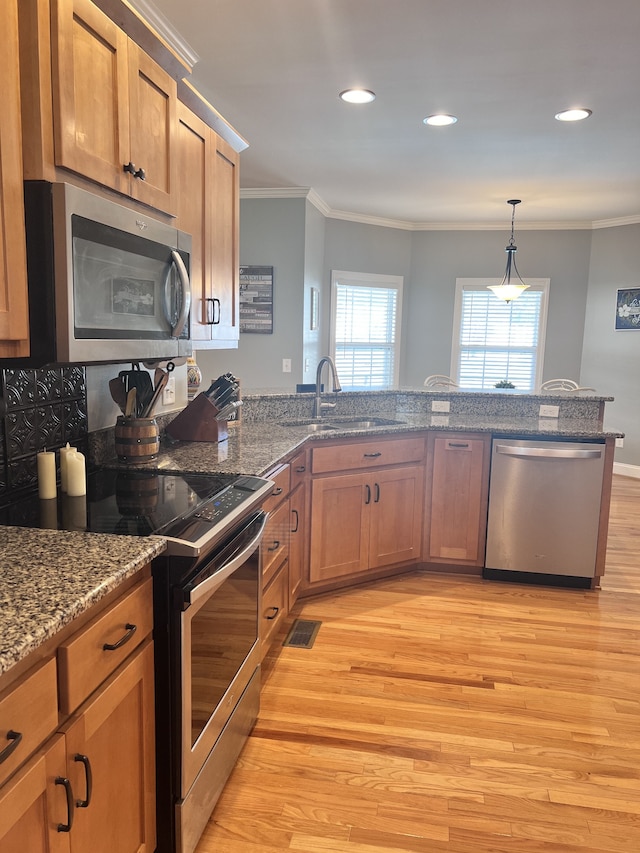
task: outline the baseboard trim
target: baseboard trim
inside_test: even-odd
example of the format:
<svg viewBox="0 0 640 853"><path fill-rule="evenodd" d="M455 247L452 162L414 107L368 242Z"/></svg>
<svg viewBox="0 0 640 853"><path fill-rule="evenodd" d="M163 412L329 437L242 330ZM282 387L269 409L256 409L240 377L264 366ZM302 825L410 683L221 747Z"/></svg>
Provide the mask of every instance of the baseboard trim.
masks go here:
<svg viewBox="0 0 640 853"><path fill-rule="evenodd" d="M640 466L621 463L614 463L613 468L613 474L640 479Z"/></svg>

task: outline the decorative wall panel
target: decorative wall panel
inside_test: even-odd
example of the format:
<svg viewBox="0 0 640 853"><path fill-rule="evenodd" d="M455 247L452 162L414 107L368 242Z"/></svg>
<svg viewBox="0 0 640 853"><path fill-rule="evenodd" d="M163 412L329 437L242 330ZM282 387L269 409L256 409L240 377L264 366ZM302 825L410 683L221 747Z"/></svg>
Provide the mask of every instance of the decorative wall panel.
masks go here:
<svg viewBox="0 0 640 853"><path fill-rule="evenodd" d="M84 367L75 365L40 369L8 368L0 369L0 392L3 402L0 424L0 499L7 501L13 494L33 489L37 486L36 454L41 450L55 451L68 442L86 454L88 445L87 422L86 381Z"/></svg>

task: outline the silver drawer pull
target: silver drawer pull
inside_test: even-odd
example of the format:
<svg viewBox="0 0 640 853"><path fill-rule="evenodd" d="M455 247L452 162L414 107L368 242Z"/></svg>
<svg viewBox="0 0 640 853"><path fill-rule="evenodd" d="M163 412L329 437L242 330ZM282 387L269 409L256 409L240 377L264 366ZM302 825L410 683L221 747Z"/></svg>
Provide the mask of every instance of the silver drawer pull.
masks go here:
<svg viewBox="0 0 640 853"><path fill-rule="evenodd" d="M377 452L373 453L366 453L364 454L364 458L377 458L381 456L383 454L380 452Z"/></svg>

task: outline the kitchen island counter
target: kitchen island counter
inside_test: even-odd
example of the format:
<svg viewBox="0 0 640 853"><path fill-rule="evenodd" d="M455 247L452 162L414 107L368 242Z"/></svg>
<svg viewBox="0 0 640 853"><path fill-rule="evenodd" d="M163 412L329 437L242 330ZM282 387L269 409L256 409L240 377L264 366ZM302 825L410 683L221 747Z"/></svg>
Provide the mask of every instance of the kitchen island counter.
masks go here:
<svg viewBox="0 0 640 853"><path fill-rule="evenodd" d="M622 436L620 432L604 431L598 422L579 418L548 419L495 417L479 414L434 414L376 411L376 415L397 419L403 423L364 429L352 429L347 422L334 429L311 433L304 425L285 425L287 418L276 421L247 421L229 425L229 437L221 442L175 442L163 438L160 455L157 461L140 467L196 473L205 472L240 473L262 475L307 442L320 442L340 438L398 434L425 431L471 432L513 437L539 437L602 441ZM324 416L324 420L331 422L332 416Z"/></svg>
<svg viewBox="0 0 640 853"><path fill-rule="evenodd" d="M137 537L12 527L1 527L0 532L0 550L3 562L0 586L0 675L6 672L127 580L135 575L154 558L165 550L166 544L162 537Z"/></svg>

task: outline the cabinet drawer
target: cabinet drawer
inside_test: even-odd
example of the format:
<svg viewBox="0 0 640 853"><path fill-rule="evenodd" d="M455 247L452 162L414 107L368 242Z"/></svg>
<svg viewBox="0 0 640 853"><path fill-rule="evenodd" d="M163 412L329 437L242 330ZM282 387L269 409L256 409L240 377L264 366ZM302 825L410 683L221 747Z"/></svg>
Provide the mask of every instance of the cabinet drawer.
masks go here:
<svg viewBox="0 0 640 853"><path fill-rule="evenodd" d="M312 474L353 469L360 470L379 466L422 461L425 454L425 440L422 436L402 439L377 439L324 447L312 448Z"/></svg>
<svg viewBox="0 0 640 853"><path fill-rule="evenodd" d="M134 588L111 606L107 611L97 617L58 649L58 661L61 713L70 714L89 696L152 631L153 621L152 580L149 578Z"/></svg>
<svg viewBox="0 0 640 853"><path fill-rule="evenodd" d="M290 481L291 492L303 481L309 472L309 459L307 451L305 451L293 459L292 459L290 464L291 468Z"/></svg>
<svg viewBox="0 0 640 853"><path fill-rule="evenodd" d="M262 578L263 588L268 584L279 567L288 555L290 535L290 521L289 504L288 499L278 507L268 519L261 545L262 567Z"/></svg>
<svg viewBox="0 0 640 853"><path fill-rule="evenodd" d="M0 696L0 784L53 732L58 724L58 708L56 678L56 660L52 658L28 673L23 679L9 689L6 694Z"/></svg>
<svg viewBox="0 0 640 853"><path fill-rule="evenodd" d="M288 586L288 566L286 562L277 573L270 584L263 592L260 626L262 650L263 655L265 653L287 612Z"/></svg>
<svg viewBox="0 0 640 853"><path fill-rule="evenodd" d="M290 465L287 463L271 472L266 475L266 478L272 480L275 484L275 489L263 504L263 509L268 512L272 512L288 494L290 490Z"/></svg>

